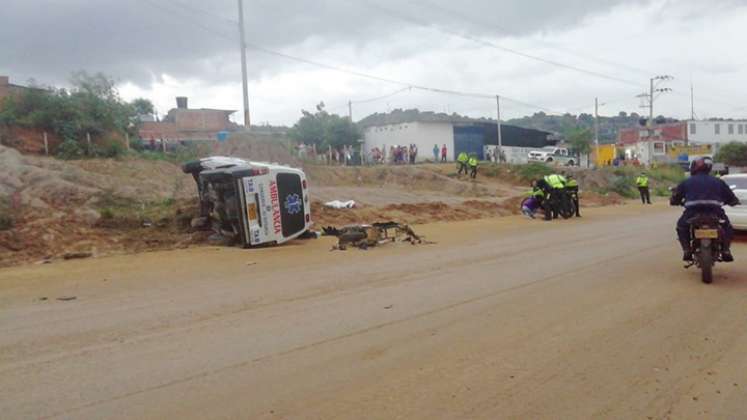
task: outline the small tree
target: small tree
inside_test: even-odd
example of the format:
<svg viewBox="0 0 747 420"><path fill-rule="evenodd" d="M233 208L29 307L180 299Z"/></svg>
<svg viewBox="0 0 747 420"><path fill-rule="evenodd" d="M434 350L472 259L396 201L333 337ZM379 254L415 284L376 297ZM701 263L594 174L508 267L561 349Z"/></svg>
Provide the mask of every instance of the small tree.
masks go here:
<svg viewBox="0 0 747 420"><path fill-rule="evenodd" d="M716 161L732 166L747 166L747 143L731 142L721 147L715 157Z"/></svg>
<svg viewBox="0 0 747 420"><path fill-rule="evenodd" d="M144 98L138 98L134 100L129 104L134 108L137 115L153 115L155 110L153 103L149 100Z"/></svg>
<svg viewBox="0 0 747 420"><path fill-rule="evenodd" d="M347 118L334 114L330 114L324 109L325 105L322 102L316 106L316 113L311 113L302 109L302 116L289 132L290 137L298 142L303 142L307 144L313 144L322 149L329 147L337 148L342 146L355 145L361 136L361 132L357 126Z"/></svg>
<svg viewBox="0 0 747 420"><path fill-rule="evenodd" d="M591 153L592 149L591 143L592 139L592 132L588 129L581 128L577 128L570 131L567 135L568 142L570 143L572 150L573 150L580 155L587 155L587 156ZM587 167L589 164L589 159L587 159Z"/></svg>

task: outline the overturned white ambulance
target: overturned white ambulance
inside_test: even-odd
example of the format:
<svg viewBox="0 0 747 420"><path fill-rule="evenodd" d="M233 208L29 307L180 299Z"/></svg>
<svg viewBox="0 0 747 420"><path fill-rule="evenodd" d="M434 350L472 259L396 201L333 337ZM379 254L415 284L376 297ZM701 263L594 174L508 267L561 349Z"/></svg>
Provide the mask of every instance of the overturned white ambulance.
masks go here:
<svg viewBox="0 0 747 420"><path fill-rule="evenodd" d="M280 244L299 237L311 228L310 205L306 175L302 170L275 164L249 161L231 157L215 156L185 163L182 167L183 171L192 175L197 183L200 201L201 217L211 224L213 230L228 240L246 247L267 244Z"/></svg>

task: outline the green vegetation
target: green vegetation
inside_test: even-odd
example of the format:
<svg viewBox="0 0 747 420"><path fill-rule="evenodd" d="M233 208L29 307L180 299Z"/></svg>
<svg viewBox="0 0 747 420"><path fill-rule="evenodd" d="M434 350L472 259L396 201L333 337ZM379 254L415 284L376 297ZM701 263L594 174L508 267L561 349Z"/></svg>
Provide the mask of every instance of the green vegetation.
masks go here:
<svg viewBox="0 0 747 420"><path fill-rule="evenodd" d="M8 197L0 197L0 231L9 230L13 227L14 223L14 218L12 218L10 201Z"/></svg>
<svg viewBox="0 0 747 420"><path fill-rule="evenodd" d="M558 172L558 169L547 165L543 163L530 163L521 165L513 164L504 164L498 165L487 162L482 162L479 171L480 176L500 178L518 179L520 182L529 184L532 181L554 173ZM456 178L456 173L448 175Z"/></svg>
<svg viewBox="0 0 747 420"><path fill-rule="evenodd" d="M352 122L347 118L334 114L330 114L324 108L325 106L323 102L316 106L316 113L312 113L302 110L303 115L295 125L289 130L289 136L298 143L302 142L308 145L315 144L318 150L326 150L328 147L337 148L350 145L357 145L358 141L363 136L357 125Z"/></svg>
<svg viewBox="0 0 747 420"><path fill-rule="evenodd" d="M171 218L175 213L176 201L172 198L168 198L163 200L146 202L139 202L129 199L117 196L112 191L101 193L98 197L97 209L105 226L118 227L136 227L141 225L145 221L159 221Z"/></svg>
<svg viewBox="0 0 747 420"><path fill-rule="evenodd" d="M123 138L125 133L136 134L137 114L152 112L153 106L147 99L138 99L128 104L121 99L112 79L100 73L92 75L85 72L78 72L71 77L71 90L48 87L35 86L20 95L5 98L0 107L0 125L43 129L54 133L64 140L57 153L61 158L74 159L86 156L116 157L122 154L125 149L117 137ZM96 140L95 147L89 148L85 140L88 133Z"/></svg>
<svg viewBox="0 0 747 420"><path fill-rule="evenodd" d="M652 194L659 196L670 196L668 188L675 186L685 179L684 171L678 165L664 165L654 168L645 169L634 167L620 167L612 169L605 168L604 170L612 172L613 178L607 187L594 189L595 192L605 194L613 192L627 198L637 198L639 195L636 185L636 179L642 171L648 175Z"/></svg>
<svg viewBox="0 0 747 420"><path fill-rule="evenodd" d="M523 165L512 165L511 171L517 174L519 178L523 181L529 182L557 172L556 169L542 163L530 163Z"/></svg>
<svg viewBox="0 0 747 420"><path fill-rule="evenodd" d="M569 114L559 115L549 115L543 112L538 112L530 116L513 119L505 123L521 127L537 129L562 134L568 136L573 130L580 129L592 131L594 126L594 116L591 114L582 113L578 115ZM617 116L608 117L604 116L599 116L599 132L600 142L605 144L614 142L620 129L625 128L639 126L642 116L634 112L630 114L621 111ZM656 118L657 122L670 122L675 120L660 116Z"/></svg>
<svg viewBox="0 0 747 420"><path fill-rule="evenodd" d="M735 142L731 142L721 147L715 157L716 161L732 166L747 166L747 144Z"/></svg>
<svg viewBox="0 0 747 420"><path fill-rule="evenodd" d="M165 161L179 165L185 162L209 156L211 151L209 144L200 143L184 145L178 145L174 148L166 153L144 149L139 143L133 143L133 150L131 153L133 156L147 160L160 160Z"/></svg>
<svg viewBox="0 0 747 420"><path fill-rule="evenodd" d="M586 155L592 152L592 148L591 144L593 136L591 130L587 128L576 128L567 133L567 138L572 150L582 155Z"/></svg>

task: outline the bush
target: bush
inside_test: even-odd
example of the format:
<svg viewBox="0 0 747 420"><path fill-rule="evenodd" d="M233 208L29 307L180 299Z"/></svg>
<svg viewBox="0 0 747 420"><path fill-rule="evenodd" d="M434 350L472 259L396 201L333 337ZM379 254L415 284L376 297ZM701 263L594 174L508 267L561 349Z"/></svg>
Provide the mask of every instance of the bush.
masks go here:
<svg viewBox="0 0 747 420"><path fill-rule="evenodd" d="M121 142L116 139L109 138L100 144L95 146L93 152L94 156L109 158L116 158L121 156L126 153L126 148Z"/></svg>
<svg viewBox="0 0 747 420"><path fill-rule="evenodd" d="M13 226L14 225L14 221L12 217L10 215L6 214L0 213L0 231L10 230Z"/></svg>
<svg viewBox="0 0 747 420"><path fill-rule="evenodd" d="M134 139L136 140L131 141L130 145L131 149L137 152L142 152L146 150L145 148L145 144L142 140L138 139Z"/></svg>
<svg viewBox="0 0 747 420"><path fill-rule="evenodd" d="M82 158L84 155L84 150L77 141L71 139L67 139L59 145L57 152L57 156L62 159L69 160Z"/></svg>
<svg viewBox="0 0 747 420"><path fill-rule="evenodd" d="M715 157L715 161L724 163L731 166L747 166L747 144L735 142L731 142L721 147Z"/></svg>
<svg viewBox="0 0 747 420"><path fill-rule="evenodd" d="M0 231L6 230L10 230L14 224L14 220L11 214L11 208L9 200L7 197L0 197Z"/></svg>
<svg viewBox="0 0 747 420"><path fill-rule="evenodd" d="M523 165L518 165L516 172L521 180L528 182L541 178L545 176L550 175L556 172L556 170L545 164L541 163L530 163Z"/></svg>
<svg viewBox="0 0 747 420"><path fill-rule="evenodd" d="M100 210L101 219L106 220L110 220L114 219L114 211L110 208L104 208Z"/></svg>

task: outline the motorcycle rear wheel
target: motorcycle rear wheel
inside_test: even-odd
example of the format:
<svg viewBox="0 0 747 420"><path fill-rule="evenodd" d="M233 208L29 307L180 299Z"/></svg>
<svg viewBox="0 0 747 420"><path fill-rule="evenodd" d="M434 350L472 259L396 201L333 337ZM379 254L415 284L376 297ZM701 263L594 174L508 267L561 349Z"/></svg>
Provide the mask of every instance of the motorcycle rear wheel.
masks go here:
<svg viewBox="0 0 747 420"><path fill-rule="evenodd" d="M713 256L710 249L702 249L700 257L700 263L702 282L706 284L712 284L712 269L714 264L713 260Z"/></svg>

